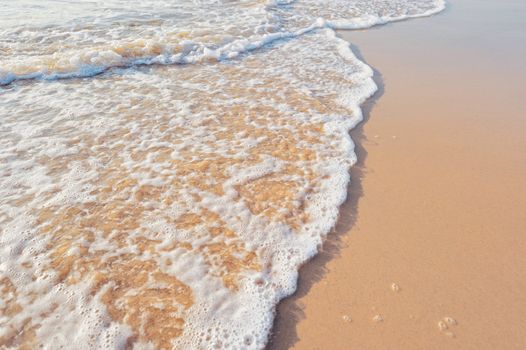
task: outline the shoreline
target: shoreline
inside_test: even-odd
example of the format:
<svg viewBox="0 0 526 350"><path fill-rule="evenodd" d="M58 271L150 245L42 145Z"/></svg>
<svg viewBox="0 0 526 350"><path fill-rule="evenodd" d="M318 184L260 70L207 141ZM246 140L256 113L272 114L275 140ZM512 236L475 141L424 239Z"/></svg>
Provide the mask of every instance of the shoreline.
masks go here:
<svg viewBox="0 0 526 350"><path fill-rule="evenodd" d="M327 264L340 254L341 250L349 247L348 234L356 223L358 214L360 199L363 195L362 181L367 171L365 164L367 157L367 150L365 146L369 140L364 132L364 128L371 116L372 111L385 92L382 74L374 66L369 66L373 71L373 80L377 88L373 95L368 98L360 105L362 120L349 131L354 147L354 151L357 159L355 164L349 170L351 180L348 186L346 199L339 209L340 215L334 227L327 235L320 251L300 268L297 289L293 294L281 300L277 306L273 325L268 344L264 349L270 350L289 349L299 340L294 328L305 316L301 308L297 303L306 296L314 285L323 281L325 277ZM348 42L350 48L357 59L368 65L359 48L351 42ZM429 16L441 15L440 13L426 16L405 19L377 26L382 26L400 22L409 21L421 18L425 20ZM336 30L340 34L344 32L352 32L356 30ZM370 28L357 30L370 30Z"/></svg>
<svg viewBox="0 0 526 350"><path fill-rule="evenodd" d="M520 255L525 241L520 238L521 227L526 227L520 212L526 206L521 196L526 190L520 179L526 173L524 156L511 148L526 149L519 130L526 130L526 123L519 118L525 104L520 102L519 94L506 86L506 78L513 77L513 88L519 88L521 79L526 77L520 66L520 49L510 43L523 35L514 31L515 7L522 7L510 0L500 4L483 3L476 14L468 12L469 4L476 6L476 1L464 1L450 1L445 11L435 16L388 24L362 31L339 31L339 35L349 41L355 55L374 69L374 79L379 91L362 105L364 120L351 131L358 160L351 170L351 180L347 200L340 208L340 217L335 229L328 235L322 250L301 268L297 292L279 303L268 349L300 349L347 348L366 349L419 348L518 349L526 345L521 337L520 320L526 306L519 293L526 280L525 273L512 268L526 262ZM483 38L482 32L500 29L512 38ZM482 16L493 12L499 15L486 30ZM510 185L498 180L503 168ZM491 48L491 57L478 57ZM444 179L436 178L437 171L444 171ZM509 119L498 118L498 110ZM438 86L448 90L442 96ZM505 225L499 222L504 216L508 221ZM481 87L485 80L489 86L486 90ZM410 51L407 55L398 45ZM494 100L484 98L487 92Z"/></svg>
<svg viewBox="0 0 526 350"><path fill-rule="evenodd" d="M297 335L290 332L305 315L297 304L300 299L306 296L314 285L323 281L326 273L326 265L342 251L348 244L347 234L355 224L359 209L358 205L363 193L362 180L366 173L365 164L367 157L367 151L364 145L367 143L367 137L364 133L364 127L370 119L371 112L384 93L384 83L381 73L375 68L370 66L374 73L373 80L377 88L374 94L364 101L360 106L363 119L349 132L354 145L354 149L357 159L356 163L350 168L350 175L351 179L348 188L346 201L339 207L340 215L334 228L328 233L320 251L300 268L297 288L294 294L281 300L277 306L273 326L266 349L270 350L287 349L294 345L298 340ZM349 42L353 54L361 61L367 64L361 53L360 49ZM350 213L350 215L341 215L344 213Z"/></svg>

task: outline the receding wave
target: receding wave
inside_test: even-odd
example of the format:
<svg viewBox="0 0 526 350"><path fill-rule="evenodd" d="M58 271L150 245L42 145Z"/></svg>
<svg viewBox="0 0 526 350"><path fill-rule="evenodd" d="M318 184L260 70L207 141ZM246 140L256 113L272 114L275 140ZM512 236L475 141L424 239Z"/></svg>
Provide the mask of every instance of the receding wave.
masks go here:
<svg viewBox="0 0 526 350"><path fill-rule="evenodd" d="M356 158L348 131L362 119L359 105L376 91L372 69L356 58L346 42L338 38L333 28L361 28L389 21L432 14L443 8L443 2L430 0L224 1L179 1L145 0L136 5L124 0L84 1L26 0L0 8L9 20L0 24L0 81L5 85L0 92L0 348L149 349L262 349L266 344L277 302L295 291L299 267L316 253L330 229L334 226L350 180L348 170ZM103 73L92 79L58 79Z"/></svg>

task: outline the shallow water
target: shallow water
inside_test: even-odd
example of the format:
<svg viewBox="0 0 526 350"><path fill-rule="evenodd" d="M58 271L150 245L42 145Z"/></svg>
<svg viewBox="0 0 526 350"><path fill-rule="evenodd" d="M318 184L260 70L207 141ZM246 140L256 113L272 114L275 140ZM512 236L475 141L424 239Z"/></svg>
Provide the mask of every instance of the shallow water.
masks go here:
<svg viewBox="0 0 526 350"><path fill-rule="evenodd" d="M298 267L314 254L335 222L349 182L348 169L356 160L348 130L361 120L359 105L376 90L370 68L356 59L344 41L336 37L333 28L361 28L393 20L430 14L443 9L442 1L298 1L294 2L236 1L144 1L139 5L125 1L0 1L0 46L0 254L0 345L9 348L222 348L262 348L266 343L277 301L295 290Z"/></svg>

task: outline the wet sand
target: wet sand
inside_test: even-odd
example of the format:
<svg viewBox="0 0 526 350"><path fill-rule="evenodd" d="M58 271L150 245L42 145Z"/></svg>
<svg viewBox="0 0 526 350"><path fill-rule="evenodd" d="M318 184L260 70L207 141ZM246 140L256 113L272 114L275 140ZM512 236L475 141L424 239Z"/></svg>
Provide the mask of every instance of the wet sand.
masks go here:
<svg viewBox="0 0 526 350"><path fill-rule="evenodd" d="M379 93L365 105L366 122L352 132L360 162L351 170L352 182L338 225L327 241L322 252L302 269L297 293L280 304L270 349L526 349L526 118L526 99L523 95L526 72L524 65L526 34L522 14L526 13L526 3L520 0L486 1L452 0L444 13L433 17L396 23L364 31L341 32L364 61L375 68Z"/></svg>

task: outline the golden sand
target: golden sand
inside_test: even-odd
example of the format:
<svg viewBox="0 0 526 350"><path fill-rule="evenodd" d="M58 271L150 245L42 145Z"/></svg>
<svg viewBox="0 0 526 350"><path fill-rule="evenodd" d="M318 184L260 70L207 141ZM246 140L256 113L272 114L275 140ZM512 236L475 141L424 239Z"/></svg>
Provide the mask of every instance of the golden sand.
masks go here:
<svg viewBox="0 0 526 350"><path fill-rule="evenodd" d="M526 137L525 100L521 95L526 76L521 60L525 53L519 44L525 38L517 17L524 5L514 1L493 2L451 1L450 9L437 17L394 24L370 31L341 33L360 48L366 62L378 69L376 79L384 88L367 107L369 117L366 123L351 133L358 145L359 165L351 170L350 200L342 207L340 222L319 256L302 269L298 293L281 304L270 349L525 349L526 281L526 214Z"/></svg>

